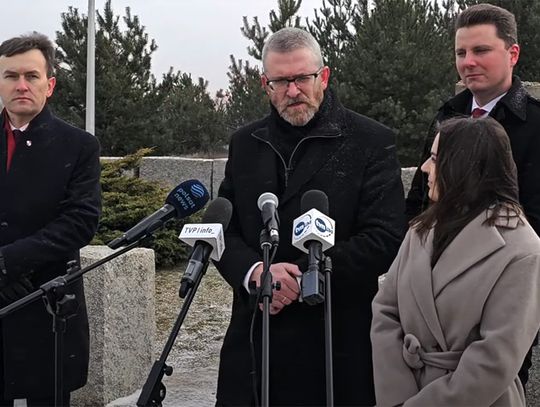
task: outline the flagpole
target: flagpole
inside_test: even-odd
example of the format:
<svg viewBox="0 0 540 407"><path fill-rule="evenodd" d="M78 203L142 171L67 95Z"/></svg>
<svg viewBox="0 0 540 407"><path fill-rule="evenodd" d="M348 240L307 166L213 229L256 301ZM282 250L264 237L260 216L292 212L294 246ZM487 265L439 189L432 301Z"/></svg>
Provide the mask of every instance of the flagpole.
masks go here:
<svg viewBox="0 0 540 407"><path fill-rule="evenodd" d="M87 39L87 70L86 93L86 131L92 134L95 134L95 0L88 0L88 16Z"/></svg>

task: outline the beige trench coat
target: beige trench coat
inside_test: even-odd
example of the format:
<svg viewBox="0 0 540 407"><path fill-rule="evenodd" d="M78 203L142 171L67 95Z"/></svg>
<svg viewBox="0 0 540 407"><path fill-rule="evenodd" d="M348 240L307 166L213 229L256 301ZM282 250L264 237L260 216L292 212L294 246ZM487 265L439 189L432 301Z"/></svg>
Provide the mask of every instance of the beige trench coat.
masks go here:
<svg viewBox="0 0 540 407"><path fill-rule="evenodd" d="M423 244L414 230L409 230L380 290L374 299L371 338L373 346L374 378L378 406L521 406L525 405L524 392L517 375L523 359L540 327L540 240L527 222L518 223L516 218L508 222L500 218L496 226L482 225L487 216L484 212L468 224L448 247L432 270L430 264L433 229Z"/></svg>

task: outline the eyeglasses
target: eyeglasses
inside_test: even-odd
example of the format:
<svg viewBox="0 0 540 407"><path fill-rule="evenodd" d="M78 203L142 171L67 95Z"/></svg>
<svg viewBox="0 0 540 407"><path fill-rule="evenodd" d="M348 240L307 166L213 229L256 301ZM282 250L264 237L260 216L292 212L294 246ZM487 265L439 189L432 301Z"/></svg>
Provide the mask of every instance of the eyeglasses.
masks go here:
<svg viewBox="0 0 540 407"><path fill-rule="evenodd" d="M324 67L321 67L317 72L309 74L299 75L291 78L267 79L266 83L271 90L275 92L282 92L287 90L290 83L294 82L295 86L299 88L305 88L313 84L315 80L320 74Z"/></svg>

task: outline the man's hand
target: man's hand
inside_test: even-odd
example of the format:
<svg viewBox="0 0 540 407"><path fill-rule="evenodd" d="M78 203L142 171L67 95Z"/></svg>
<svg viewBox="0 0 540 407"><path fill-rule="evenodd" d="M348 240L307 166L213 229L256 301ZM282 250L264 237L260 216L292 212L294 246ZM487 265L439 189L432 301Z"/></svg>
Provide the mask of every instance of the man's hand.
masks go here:
<svg viewBox="0 0 540 407"><path fill-rule="evenodd" d="M272 280L273 284L279 282L281 286L279 290L274 289L272 293L272 301L270 305L270 314L274 315L278 313L286 306L297 300L300 292L300 288L296 278L302 275L297 265L289 263L278 263L270 265L270 271L272 275ZM261 278L263 271L263 265L261 264L255 268L251 275L250 281L255 281L258 287L261 285ZM262 311L262 303L259 306Z"/></svg>
<svg viewBox="0 0 540 407"><path fill-rule="evenodd" d="M33 285L32 284L28 277L22 276L15 280L7 279L2 279L0 282L0 306L3 307L10 304L34 291Z"/></svg>

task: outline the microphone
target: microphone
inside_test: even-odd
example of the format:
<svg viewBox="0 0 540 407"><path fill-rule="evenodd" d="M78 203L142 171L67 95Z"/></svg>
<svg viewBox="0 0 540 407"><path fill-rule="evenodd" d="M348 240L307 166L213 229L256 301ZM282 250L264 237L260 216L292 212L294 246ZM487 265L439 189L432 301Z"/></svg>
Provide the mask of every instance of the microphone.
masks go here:
<svg viewBox="0 0 540 407"><path fill-rule="evenodd" d="M292 245L308 254L308 270L302 274L301 288L303 300L310 305L314 305L319 303L324 302L324 279L320 272L320 263L323 259L323 252L333 246L335 241L335 221L327 216L328 211L328 197L324 192L317 190L312 190L305 192L301 199L301 211L305 213L294 220L293 226Z"/></svg>
<svg viewBox="0 0 540 407"><path fill-rule="evenodd" d="M279 218L277 210L278 204L278 200L277 196L269 192L267 192L260 195L257 202L258 207L261 211L263 223L266 228L268 232L273 246L277 246L279 243Z"/></svg>
<svg viewBox="0 0 540 407"><path fill-rule="evenodd" d="M193 247L193 249L190 255L188 265L182 278L179 293L180 298L184 298L189 290L200 278L201 274L204 274L208 265L210 256L214 261L219 261L225 249L224 236L224 230L226 230L232 216L233 209L230 201L222 197L219 197L211 202L203 216L201 224L185 224L179 236L181 240Z"/></svg>
<svg viewBox="0 0 540 407"><path fill-rule="evenodd" d="M111 249L116 249L120 247L125 246L146 237L162 227L168 221L174 218L184 218L200 210L209 201L209 193L202 183L197 180L188 180L180 184L170 192L166 199L165 205L158 210L141 221L122 235L107 244Z"/></svg>

